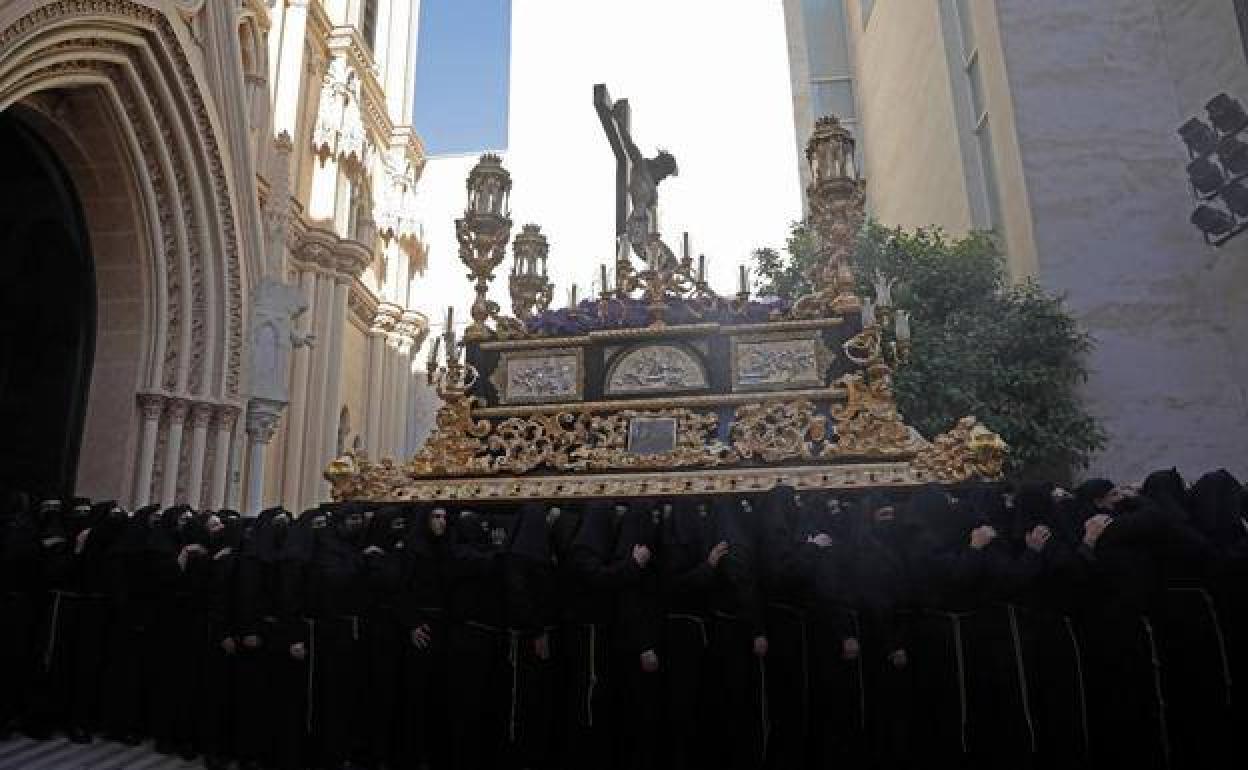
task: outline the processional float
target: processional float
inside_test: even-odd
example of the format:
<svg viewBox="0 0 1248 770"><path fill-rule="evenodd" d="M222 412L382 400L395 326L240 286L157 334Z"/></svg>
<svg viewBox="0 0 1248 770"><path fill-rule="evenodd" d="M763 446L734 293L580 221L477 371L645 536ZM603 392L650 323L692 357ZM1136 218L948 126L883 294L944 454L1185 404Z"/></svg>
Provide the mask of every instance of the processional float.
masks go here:
<svg viewBox="0 0 1248 770"><path fill-rule="evenodd" d="M566 308L550 309L554 287L548 279L549 244L538 225L525 225L513 241L510 317L486 296L495 271L504 261L512 230L509 203L513 182L498 156L486 154L467 177L468 205L455 224L459 251L477 293L463 340L457 339L449 309L446 330L430 351L428 374L442 401L432 434L412 458L371 460L361 452L336 459L325 472L337 500L395 501L608 498L764 491L783 481L802 489L863 489L999 479L1008 447L973 417L962 418L949 432L928 440L903 421L892 391L892 368L907 356L910 338L909 317L891 305L891 284L881 278L869 299L857 296L851 259L864 216L865 184L855 169L853 137L831 116L819 120L805 152L810 168L807 223L815 239L814 291L793 302L752 297L743 266L737 294L723 297L707 285L704 258L694 259L685 236L679 257L667 246L657 226L658 185L678 167L666 151L646 159L632 140L628 102L612 100L600 84L593 101L617 160L614 276L602 265L599 293L577 300L574 286Z"/></svg>

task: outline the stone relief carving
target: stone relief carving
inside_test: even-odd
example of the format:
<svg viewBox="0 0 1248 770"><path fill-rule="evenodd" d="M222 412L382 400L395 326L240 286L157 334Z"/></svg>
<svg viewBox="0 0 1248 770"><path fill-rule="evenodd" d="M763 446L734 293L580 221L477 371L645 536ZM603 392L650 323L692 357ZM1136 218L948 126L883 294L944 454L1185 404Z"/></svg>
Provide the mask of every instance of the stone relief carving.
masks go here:
<svg viewBox="0 0 1248 770"><path fill-rule="evenodd" d="M608 395L614 395L682 391L703 389L708 386L707 374L701 362L686 349L672 345L652 345L635 349L625 353L613 364L608 376L605 390Z"/></svg>
<svg viewBox="0 0 1248 770"><path fill-rule="evenodd" d="M823 385L824 373L827 367L828 354L820 338L816 334L798 337L780 338L773 337L759 338L745 337L732 339L733 389L737 391L788 389Z"/></svg>
<svg viewBox="0 0 1248 770"><path fill-rule="evenodd" d="M252 397L286 404L289 399L289 361L294 348L311 345L314 340L313 335L296 332L296 320L307 308L307 304L298 288L269 278L262 281L257 291L252 320L251 383Z"/></svg>

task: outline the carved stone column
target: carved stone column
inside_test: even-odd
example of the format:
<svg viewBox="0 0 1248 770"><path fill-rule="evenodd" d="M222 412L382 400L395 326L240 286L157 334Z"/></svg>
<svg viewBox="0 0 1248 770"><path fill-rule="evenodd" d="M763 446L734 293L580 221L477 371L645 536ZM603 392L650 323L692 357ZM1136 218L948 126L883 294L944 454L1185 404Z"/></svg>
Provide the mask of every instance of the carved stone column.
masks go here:
<svg viewBox="0 0 1248 770"><path fill-rule="evenodd" d="M162 476L162 486L160 500L161 507L169 507L175 504L179 471L181 448L183 437L183 428L190 404L186 399L172 398L168 402L169 423Z"/></svg>
<svg viewBox="0 0 1248 770"><path fill-rule="evenodd" d="M338 425L341 406L340 401L343 337L347 323L346 316L351 276L341 274L336 277L333 287L324 405L322 421L319 461L314 471L316 500L329 500L330 488L322 472L335 457Z"/></svg>
<svg viewBox="0 0 1248 770"><path fill-rule="evenodd" d="M217 434L213 472L210 489L209 506L218 510L226 507L227 482L232 459L233 433L240 410L231 404L216 407L214 424Z"/></svg>
<svg viewBox="0 0 1248 770"><path fill-rule="evenodd" d="M192 405L190 414L192 430L189 475L186 502L197 510L202 506L201 494L203 487L203 475L206 457L208 428L215 408L213 404L199 402Z"/></svg>
<svg viewBox="0 0 1248 770"><path fill-rule="evenodd" d="M386 402L389 394L387 383L391 375L389 337L395 327L400 311L399 307L383 302L378 308L370 330L370 355L366 436L367 447L370 458L377 459L385 456L388 445L385 419L388 411Z"/></svg>
<svg viewBox="0 0 1248 770"><path fill-rule="evenodd" d="M300 501L306 421L306 411L309 394L310 366L314 350L306 347L295 348L293 355L293 369L290 393L290 413L286 432L281 503L301 511ZM304 270L300 275L300 289L309 308L299 319L299 333L304 334L314 329L314 319L316 312L316 272L311 270Z"/></svg>
<svg viewBox="0 0 1248 770"><path fill-rule="evenodd" d="M303 455L299 470L300 476L299 493L294 499L282 501L300 510L316 500L319 487L319 478L308 469L320 455L326 388L331 361L328 355L332 316L332 305L334 278L331 273L318 271L316 277L315 330L318 342L313 351L309 373L308 394L303 442Z"/></svg>
<svg viewBox="0 0 1248 770"><path fill-rule="evenodd" d="M151 491L160 419L164 409L166 397L160 394L150 393L142 393L137 396L141 413L142 423L136 481L132 501L135 509L145 506L151 501Z"/></svg>
<svg viewBox="0 0 1248 770"><path fill-rule="evenodd" d="M281 402L264 399L251 399L248 404L246 423L246 429L249 441L249 465L247 482L246 511L247 516L255 516L266 507L264 497L265 450L272 439L285 404Z"/></svg>
<svg viewBox="0 0 1248 770"><path fill-rule="evenodd" d="M271 39L280 44L277 55L272 57L272 67L271 80L274 84L274 133L284 132L296 137L300 115L299 99L302 88L302 77L305 73L304 58L308 0L286 0L284 14L280 22L280 33L271 33Z"/></svg>

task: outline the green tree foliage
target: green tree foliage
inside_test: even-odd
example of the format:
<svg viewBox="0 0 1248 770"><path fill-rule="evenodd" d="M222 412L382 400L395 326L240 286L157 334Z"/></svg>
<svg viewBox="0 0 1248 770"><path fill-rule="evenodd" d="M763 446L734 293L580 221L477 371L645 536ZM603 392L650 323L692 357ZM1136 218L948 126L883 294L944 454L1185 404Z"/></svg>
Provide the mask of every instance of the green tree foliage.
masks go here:
<svg viewBox="0 0 1248 770"><path fill-rule="evenodd" d="M877 271L897 281L892 294L897 307L911 312L913 335L910 357L896 370L894 382L898 404L908 422L930 437L950 428L960 416L974 415L1011 444L1010 471L1020 477L1063 477L1075 468L1086 467L1092 454L1104 446L1105 434L1097 419L1088 413L1079 398L1079 386L1086 377L1084 358L1093 343L1064 308L1062 299L1032 282L1010 284L1001 255L989 235L978 233L952 240L934 228L907 232L887 228L873 222L865 226L856 249L855 267L861 296L872 296L871 282ZM811 240L804 224L794 224L784 256L771 249L756 250L756 271L763 281L759 292L795 299L811 289L806 273L815 261Z"/></svg>

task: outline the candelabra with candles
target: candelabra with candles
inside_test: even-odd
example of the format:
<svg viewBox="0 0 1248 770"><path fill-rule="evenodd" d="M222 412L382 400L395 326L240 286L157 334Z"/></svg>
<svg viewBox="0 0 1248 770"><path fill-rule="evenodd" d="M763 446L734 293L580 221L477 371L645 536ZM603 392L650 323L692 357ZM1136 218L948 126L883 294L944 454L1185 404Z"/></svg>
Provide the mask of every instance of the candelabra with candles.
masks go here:
<svg viewBox="0 0 1248 770"><path fill-rule="evenodd" d="M896 308L892 300L892 291L895 281L877 272L873 284L875 297L861 300L862 331L845 342L843 348L848 360L864 368L871 383L890 384L893 367L907 360L910 350L911 335L910 316L907 311ZM886 342L886 331L890 327L893 331L893 339Z"/></svg>
<svg viewBox="0 0 1248 770"><path fill-rule="evenodd" d="M704 255L699 257L695 269L688 232L682 236L682 256L678 259L663 242L658 233L651 233L645 249L645 267L639 271L632 267L630 243L622 236L617 242L615 290L607 289L606 265L600 265L601 276L604 287L600 299L600 313L610 306L609 299L613 297L620 299L628 298L638 291L647 303L651 326L664 327L668 301L678 298L694 301L714 302L718 297L706 281L706 261Z"/></svg>
<svg viewBox="0 0 1248 770"><path fill-rule="evenodd" d="M476 297L470 311L473 321L465 331L465 340L487 339L491 333L485 322L492 318L498 319L498 305L487 300L489 282L495 277L493 272L504 259L512 225L509 204L512 183L510 175L503 167L500 156L486 153L470 172L467 181L468 201L464 217L455 221L460 260L469 268L469 279L475 282Z"/></svg>
<svg viewBox="0 0 1248 770"><path fill-rule="evenodd" d="M458 341L453 324L454 316L453 307L447 307L446 328L442 335L435 338L429 354L426 366L427 382L430 386L435 386L438 393L445 400L466 394L476 381L479 375L475 367L463 361L461 357L462 344ZM445 366L441 366L438 360L440 349L445 343Z"/></svg>
<svg viewBox="0 0 1248 770"><path fill-rule="evenodd" d="M514 261L509 283L513 315L523 321L547 310L553 297L554 285L548 280L547 263L549 252L549 244L539 225L526 223L513 242Z"/></svg>

